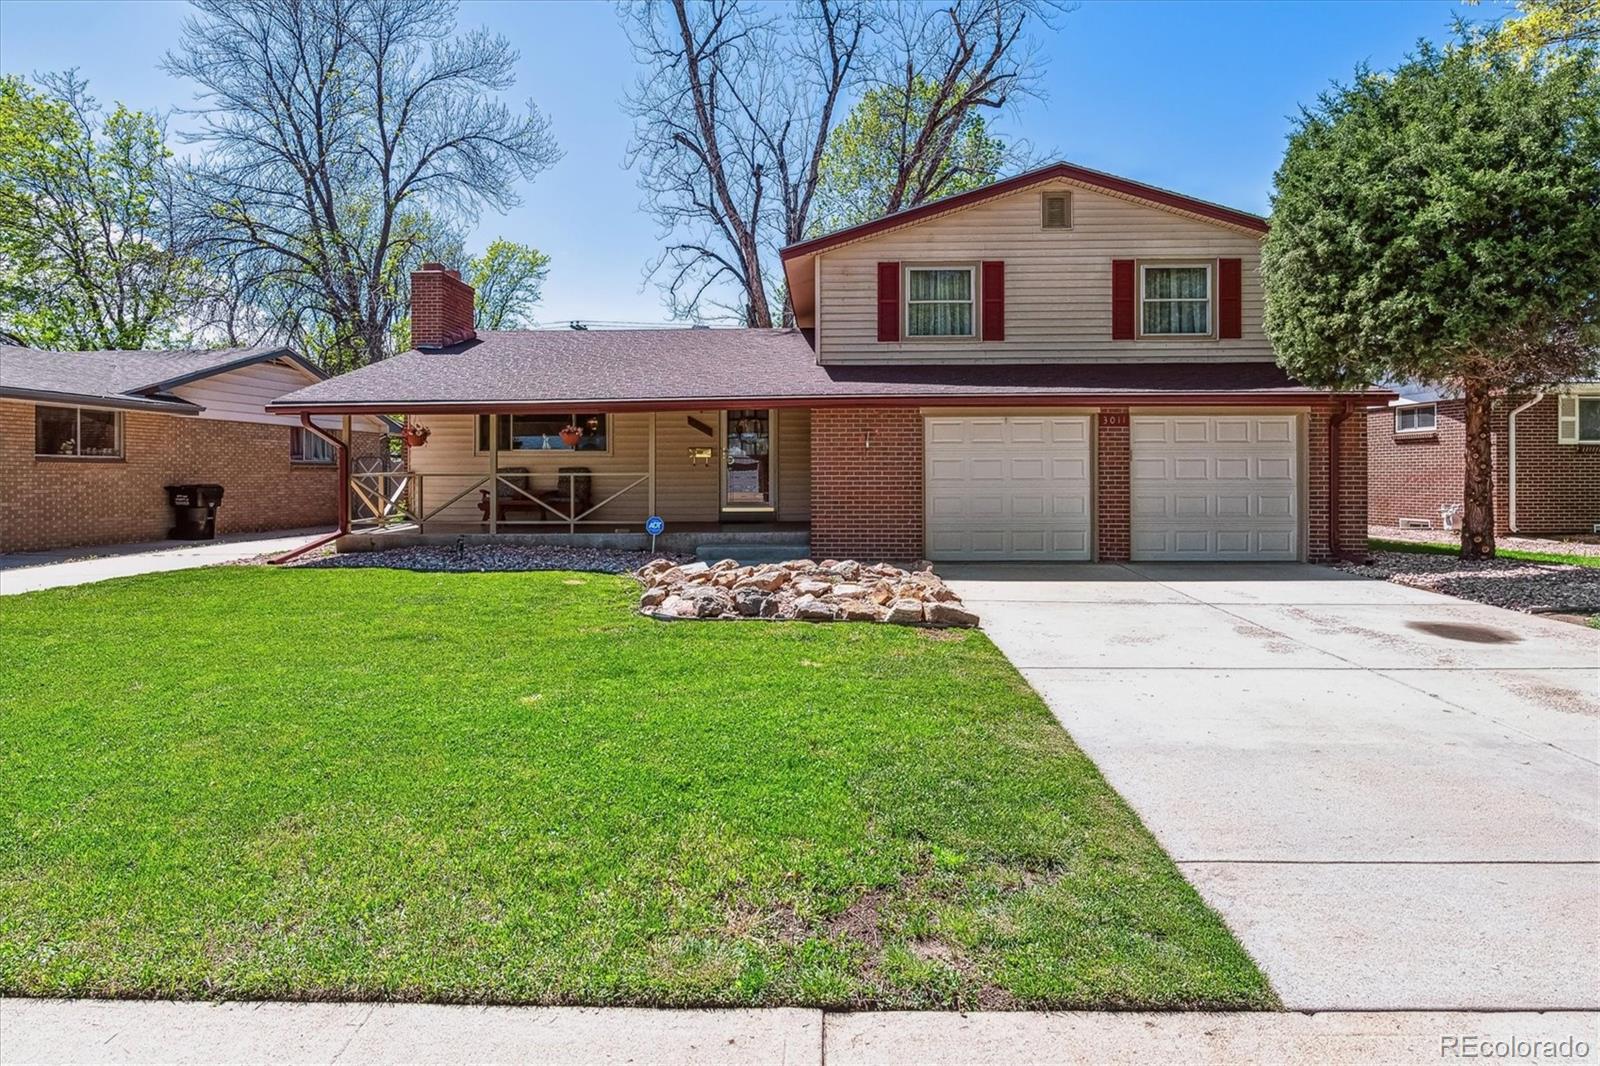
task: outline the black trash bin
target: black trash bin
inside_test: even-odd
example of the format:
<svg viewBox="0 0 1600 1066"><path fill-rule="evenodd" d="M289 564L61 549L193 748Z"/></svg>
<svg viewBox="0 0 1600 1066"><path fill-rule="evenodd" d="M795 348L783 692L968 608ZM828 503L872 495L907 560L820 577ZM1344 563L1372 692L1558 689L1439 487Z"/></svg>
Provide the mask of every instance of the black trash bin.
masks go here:
<svg viewBox="0 0 1600 1066"><path fill-rule="evenodd" d="M216 510L222 501L224 490L222 484L192 484L170 485L165 487L175 518L175 524L169 535L175 539L206 540L215 538Z"/></svg>

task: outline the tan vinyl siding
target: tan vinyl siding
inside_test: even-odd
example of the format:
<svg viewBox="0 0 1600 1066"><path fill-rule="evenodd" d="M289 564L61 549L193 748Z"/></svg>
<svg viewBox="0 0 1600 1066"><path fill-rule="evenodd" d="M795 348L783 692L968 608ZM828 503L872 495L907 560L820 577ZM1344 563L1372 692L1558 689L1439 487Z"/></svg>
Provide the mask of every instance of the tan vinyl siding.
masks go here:
<svg viewBox="0 0 1600 1066"><path fill-rule="evenodd" d="M1030 362L1071 360L1204 361L1272 360L1273 354L1262 327L1263 294L1259 273L1260 238L1256 235L1058 180L820 254L818 351L822 362ZM1192 260L1222 257L1242 259L1243 336L1236 340L1184 338L1119 341L1111 340L1111 264L1113 259ZM1006 262L1006 340L908 338L894 344L876 341L876 263L896 260L904 265L966 263L997 259ZM1072 190L1073 228L1047 231L1041 226L1041 196L1046 189Z"/></svg>
<svg viewBox="0 0 1600 1066"><path fill-rule="evenodd" d="M197 418L288 425L300 425L299 416L267 414L266 404L315 382L317 378L300 367L289 363L257 363L208 377L174 388L173 395L204 407ZM357 416L353 421L353 430L359 432L384 432L386 427L379 420ZM342 420L336 415L314 419L317 425L332 429L338 429Z"/></svg>
<svg viewBox="0 0 1600 1066"><path fill-rule="evenodd" d="M656 510L669 524L718 522L720 507L722 449L716 435L720 419L717 410L657 412ZM501 451L500 468L528 467L535 492L556 489L559 466L585 466L602 476L595 480L594 499L599 501L622 487L648 469L650 414L630 412L609 415L610 455ZM488 473L488 455L475 453L474 415L420 415L415 419L432 430L427 445L411 450L411 469L426 475L423 506L428 511ZM779 414L778 476L780 519L801 522L809 516L809 411L787 409ZM638 529L648 514L646 485L641 484L590 517L615 524L615 528ZM477 491L473 491L430 520L455 523L480 522ZM689 455L696 448L711 448L710 461L694 462ZM691 417L712 430L710 437L690 425ZM520 511L515 518L526 519L534 516ZM590 531L612 527L589 526Z"/></svg>

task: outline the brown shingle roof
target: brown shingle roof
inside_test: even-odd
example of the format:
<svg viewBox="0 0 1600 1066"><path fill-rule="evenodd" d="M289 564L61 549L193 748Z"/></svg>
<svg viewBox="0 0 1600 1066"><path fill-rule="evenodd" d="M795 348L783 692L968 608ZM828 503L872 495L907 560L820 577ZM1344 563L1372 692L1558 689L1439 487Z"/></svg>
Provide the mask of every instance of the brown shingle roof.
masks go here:
<svg viewBox="0 0 1600 1066"><path fill-rule="evenodd" d="M279 397L269 410L294 413L346 409L400 412L411 410L534 409L577 405L606 407L837 406L853 403L1047 402L1053 399L1085 401L1091 397L1201 400L1310 398L1327 394L1294 383L1273 363L1118 363L1068 362L1044 364L820 365L802 331L749 329L663 329L659 330L485 332L475 340L440 350L407 353Z"/></svg>

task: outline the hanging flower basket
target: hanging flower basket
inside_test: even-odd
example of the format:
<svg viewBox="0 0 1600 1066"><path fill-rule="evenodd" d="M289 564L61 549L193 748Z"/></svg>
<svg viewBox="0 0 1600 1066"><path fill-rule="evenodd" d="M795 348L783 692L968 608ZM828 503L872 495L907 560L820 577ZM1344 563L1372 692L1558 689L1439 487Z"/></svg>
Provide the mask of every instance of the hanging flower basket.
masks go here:
<svg viewBox="0 0 1600 1066"><path fill-rule="evenodd" d="M560 430L559 435L564 445L569 448L576 448L583 437L583 429L575 424L568 424Z"/></svg>
<svg viewBox="0 0 1600 1066"><path fill-rule="evenodd" d="M425 445L432 431L427 426L415 425L408 422L403 430L403 437L407 446L414 448L419 448Z"/></svg>

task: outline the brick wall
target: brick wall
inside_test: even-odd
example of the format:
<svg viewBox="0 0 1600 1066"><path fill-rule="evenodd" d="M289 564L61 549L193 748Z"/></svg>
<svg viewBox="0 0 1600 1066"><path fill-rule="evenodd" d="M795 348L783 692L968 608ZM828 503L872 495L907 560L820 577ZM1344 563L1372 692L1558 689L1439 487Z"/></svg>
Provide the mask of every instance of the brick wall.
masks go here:
<svg viewBox="0 0 1600 1066"><path fill-rule="evenodd" d="M9 551L165 539L173 521L163 486L176 483L215 482L225 486L224 501L218 512L218 534L331 525L335 521L337 480L335 467L292 464L289 460L289 426L225 421L128 411L123 413L124 458L116 461L39 459L34 457L34 404L0 400L0 550ZM356 449L376 450L379 434L356 434Z"/></svg>
<svg viewBox="0 0 1600 1066"><path fill-rule="evenodd" d="M1096 487L1095 505L1098 559L1103 562L1128 561L1131 551L1131 456L1129 411L1125 408L1101 410L1097 418Z"/></svg>
<svg viewBox="0 0 1600 1066"><path fill-rule="evenodd" d="M1396 527L1401 519L1429 519L1437 529L1440 525L1440 507L1461 503L1463 497L1465 450L1464 401L1448 399L1438 403L1435 432L1395 434L1394 409L1383 407L1366 412L1369 512L1373 524Z"/></svg>
<svg viewBox="0 0 1600 1066"><path fill-rule="evenodd" d="M916 408L820 409L811 412L811 546L814 557L905 561L921 559L923 552L924 454L923 417Z"/></svg>
<svg viewBox="0 0 1600 1066"><path fill-rule="evenodd" d="M458 271L448 270L438 263L426 263L411 275L411 299L410 326L412 346L418 348L442 347L471 339L475 336L474 288L461 280Z"/></svg>
<svg viewBox="0 0 1600 1066"><path fill-rule="evenodd" d="M1558 443L1557 399L1553 394L1517 416L1518 532L1528 534L1589 533L1600 518L1600 445L1565 445ZM1509 532L1509 412L1527 399L1497 402L1491 423L1494 433L1496 527L1499 534Z"/></svg>

